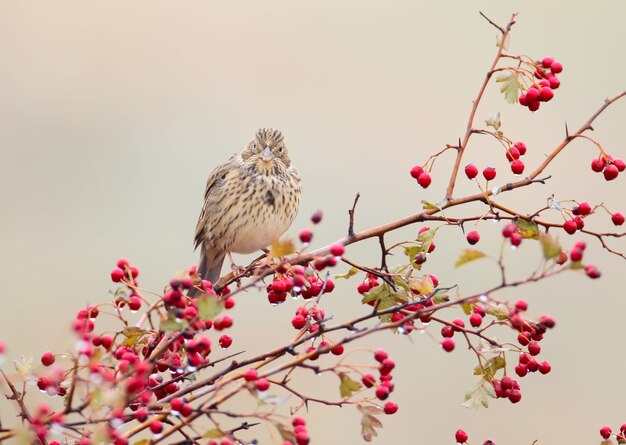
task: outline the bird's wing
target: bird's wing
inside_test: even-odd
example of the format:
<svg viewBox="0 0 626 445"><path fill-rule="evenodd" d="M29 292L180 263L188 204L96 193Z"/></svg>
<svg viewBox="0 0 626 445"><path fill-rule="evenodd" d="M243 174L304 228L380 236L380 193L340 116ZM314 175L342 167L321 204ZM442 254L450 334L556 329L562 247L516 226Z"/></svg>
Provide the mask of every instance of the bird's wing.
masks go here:
<svg viewBox="0 0 626 445"><path fill-rule="evenodd" d="M235 168L235 155L229 161L219 166L212 172L207 181L204 197L204 203L197 224L195 235L195 248L199 247L205 239L207 220L209 217L209 204L211 200L209 198L214 191L216 183L223 177L233 168Z"/></svg>

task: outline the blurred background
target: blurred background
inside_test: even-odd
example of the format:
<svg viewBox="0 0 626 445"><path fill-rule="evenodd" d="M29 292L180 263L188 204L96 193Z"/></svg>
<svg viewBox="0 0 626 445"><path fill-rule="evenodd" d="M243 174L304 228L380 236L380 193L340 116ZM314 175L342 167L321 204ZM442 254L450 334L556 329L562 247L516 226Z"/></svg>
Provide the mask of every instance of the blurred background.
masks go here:
<svg viewBox="0 0 626 445"><path fill-rule="evenodd" d="M527 172L563 139L565 123L575 130L609 97L625 88L626 3L604 0L580 8L567 1L313 1L168 1L46 2L0 2L0 220L1 338L9 349L3 369L12 372L11 361L23 355L37 358L44 350L69 351L75 346L69 323L78 308L107 301L112 284L108 275L118 257L125 256L141 268L141 286L159 291L175 273L198 260L191 244L207 178L212 169L242 147L262 125L284 130L293 160L303 176L304 193L299 215L289 233L296 234L316 209L323 209L326 218L315 230L315 248L345 236L352 199L360 191L355 228L361 230L417 212L422 198L436 203L443 198L453 155L443 155L436 165L431 188L423 191L408 174L411 167L463 134L472 101L496 51L496 31L477 13L481 11L503 26L513 12L520 12L510 43L510 51L536 58L551 55L563 63L562 83L554 99L534 114L518 105L506 104L494 84L489 88L475 122L501 111L504 133L512 139L527 142ZM542 358L552 362L553 373L521 378L523 402L493 401L488 411L461 408L465 391L476 383L473 354L460 347L446 355L428 335L402 336L384 333L361 342L358 347L386 347L396 361L394 399L400 412L382 419L385 427L374 443L454 443L454 431L465 427L473 444L489 438L500 444L598 443L598 428L604 424L619 426L624 419L624 260L603 251L597 240L589 239L586 260L599 266L603 279L594 282L577 272L500 295L529 300L531 314L552 314L559 326L542 343ZM498 199L529 214L544 205L548 196L605 203L611 211L626 210L623 176L610 184L589 170L597 149L581 140L571 144L546 171L553 179ZM298 303L291 301L274 309L257 291L238 296L232 350L262 351L282 344L294 333L289 322ZM459 228L438 231L437 248L423 270L438 275L443 285L459 284L462 295L497 284L498 268L486 260L455 270L452 265L466 244ZM308 417L313 443L360 443L359 417L355 409L311 406ZM623 100L596 121L594 135L615 157L626 157L623 134L626 106ZM339 321L365 313L355 290L357 278L341 283L323 304ZM513 180L502 152L489 139L475 137L465 158L481 167L494 164L499 170L499 183ZM529 241L508 254L511 277L522 277L536 268L541 251ZM301 391L338 398L338 381L303 374ZM378 243L367 242L348 248L348 256L358 262L378 265ZM478 227L484 237L477 247L497 255L500 226L486 221ZM588 229L613 230L609 217L600 212L587 220ZM389 235L389 243L415 237L417 225ZM456 196L475 192L474 185L461 176ZM11 408L2 397L0 410L5 427L11 420ZM581 238L558 233L565 248ZM481 214L483 207L465 208L464 214ZM612 247L626 251L624 240L611 242ZM245 437L266 437L260 430Z"/></svg>

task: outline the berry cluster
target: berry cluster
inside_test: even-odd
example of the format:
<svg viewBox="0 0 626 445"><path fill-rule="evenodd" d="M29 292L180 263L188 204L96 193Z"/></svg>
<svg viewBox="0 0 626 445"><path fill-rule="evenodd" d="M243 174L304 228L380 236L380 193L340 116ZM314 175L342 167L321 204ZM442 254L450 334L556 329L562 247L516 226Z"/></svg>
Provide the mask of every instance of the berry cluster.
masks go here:
<svg viewBox="0 0 626 445"><path fill-rule="evenodd" d="M534 112L538 110L541 102L549 102L554 96L554 90L558 89L560 85L560 81L556 75L563 71L563 67L561 63L555 60L551 57L544 57L541 61L535 63L534 77L538 80L519 96L519 103Z"/></svg>
<svg viewBox="0 0 626 445"><path fill-rule="evenodd" d="M374 352L374 359L381 364L378 366L379 375L378 384L376 377L370 373L362 374L361 381L364 387L369 388L375 387L375 393L377 400L386 401L394 389L391 372L395 367L395 362L389 358L388 353L383 349L379 349ZM398 405L388 400L383 407L385 414L390 415L395 414L398 409Z"/></svg>
<svg viewBox="0 0 626 445"><path fill-rule="evenodd" d="M410 171L410 175L417 180L418 184L423 188L428 188L432 181L431 175L425 171L423 167L419 166L414 166Z"/></svg>
<svg viewBox="0 0 626 445"><path fill-rule="evenodd" d="M458 429L455 433L455 439L457 444L462 444L467 443L469 437L467 433L462 429ZM482 445L497 445L492 440L488 439L484 441Z"/></svg>
<svg viewBox="0 0 626 445"><path fill-rule="evenodd" d="M599 432L602 438L607 441L614 435L616 439L619 444L626 444L626 422L619 427L619 433L613 434L611 427L605 425L600 428ZM614 442L609 442L612 443Z"/></svg>
<svg viewBox="0 0 626 445"><path fill-rule="evenodd" d="M597 173L602 173L606 181L610 181L615 179L620 175L618 174L626 169L626 164L624 160L620 159L615 159L611 156L606 154L602 154L597 158L593 159L591 163L591 170Z"/></svg>
<svg viewBox="0 0 626 445"><path fill-rule="evenodd" d="M281 445L307 445L310 441L310 437L306 425L306 420L301 417L294 417L292 422L294 437L294 441L288 440L283 441Z"/></svg>

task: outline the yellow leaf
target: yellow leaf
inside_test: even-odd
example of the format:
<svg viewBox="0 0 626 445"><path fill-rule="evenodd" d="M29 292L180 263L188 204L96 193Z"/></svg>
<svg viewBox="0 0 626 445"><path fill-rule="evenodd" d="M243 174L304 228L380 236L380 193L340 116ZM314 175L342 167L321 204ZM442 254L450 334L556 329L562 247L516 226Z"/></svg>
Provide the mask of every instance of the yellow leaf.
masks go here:
<svg viewBox="0 0 626 445"><path fill-rule="evenodd" d="M295 252L295 246L293 240L289 239L282 240L278 239L274 241L273 240L270 251L270 255L274 257L280 258Z"/></svg>
<svg viewBox="0 0 626 445"><path fill-rule="evenodd" d="M469 262L482 258L486 256L483 252L473 249L465 249L461 254L459 258L455 264L455 269Z"/></svg>

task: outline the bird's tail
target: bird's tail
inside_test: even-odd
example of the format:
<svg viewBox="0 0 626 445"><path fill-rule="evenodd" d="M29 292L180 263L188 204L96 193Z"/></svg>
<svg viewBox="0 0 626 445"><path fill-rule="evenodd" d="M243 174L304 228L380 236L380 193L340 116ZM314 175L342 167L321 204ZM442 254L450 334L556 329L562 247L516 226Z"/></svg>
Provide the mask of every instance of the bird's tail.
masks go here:
<svg viewBox="0 0 626 445"><path fill-rule="evenodd" d="M214 284L219 280L225 256L223 253L212 261L203 254L202 253L199 263L197 273L202 280L207 280ZM202 294L200 291L194 287L188 293L188 297L196 297Z"/></svg>

